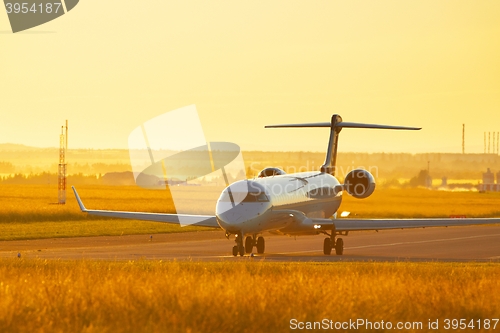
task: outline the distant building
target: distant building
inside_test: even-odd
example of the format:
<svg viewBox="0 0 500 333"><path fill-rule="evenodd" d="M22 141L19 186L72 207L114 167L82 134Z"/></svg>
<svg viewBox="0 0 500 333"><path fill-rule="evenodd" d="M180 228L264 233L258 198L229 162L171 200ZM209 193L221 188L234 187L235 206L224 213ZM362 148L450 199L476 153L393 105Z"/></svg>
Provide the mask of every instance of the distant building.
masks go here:
<svg viewBox="0 0 500 333"><path fill-rule="evenodd" d="M495 183L493 171L492 173L489 167L487 170L487 172L483 173L483 184L493 184Z"/></svg>
<svg viewBox="0 0 500 333"><path fill-rule="evenodd" d="M193 183L188 183L188 181L185 181L170 179L166 180L158 180L157 183L159 185L178 186L201 186L201 184Z"/></svg>
<svg viewBox="0 0 500 333"><path fill-rule="evenodd" d="M428 174L425 179L425 186L428 188L432 188L432 177Z"/></svg>
<svg viewBox="0 0 500 333"><path fill-rule="evenodd" d="M446 187L448 186L447 182L447 178L445 175L443 178L442 176L441 182L442 180L441 187Z"/></svg>
<svg viewBox="0 0 500 333"><path fill-rule="evenodd" d="M428 170L421 170L417 176L410 179L410 186L414 187L421 186L429 188L432 188L432 177L430 177Z"/></svg>
<svg viewBox="0 0 500 333"><path fill-rule="evenodd" d="M482 192L500 191L500 187L499 180L500 172L497 173L497 183L495 183L495 176L493 172L491 172L490 167L489 169L488 167L487 172L483 173L483 179L482 184L479 185L479 191Z"/></svg>

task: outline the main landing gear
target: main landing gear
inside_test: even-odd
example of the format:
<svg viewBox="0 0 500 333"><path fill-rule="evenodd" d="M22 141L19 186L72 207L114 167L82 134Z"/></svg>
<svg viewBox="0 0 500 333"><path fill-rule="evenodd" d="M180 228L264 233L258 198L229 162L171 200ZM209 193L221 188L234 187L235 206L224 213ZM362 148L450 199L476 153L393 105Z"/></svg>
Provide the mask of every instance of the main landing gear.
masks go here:
<svg viewBox="0 0 500 333"><path fill-rule="evenodd" d="M243 246L243 237L241 233L237 233L235 236L235 240L236 244L233 248L232 254L235 256L239 255L242 256L246 253L248 254L252 253L253 247L257 247L257 253L263 254L265 250L265 239L261 236L257 238L257 235L247 236Z"/></svg>
<svg viewBox="0 0 500 333"><path fill-rule="evenodd" d="M343 255L344 247L344 243L342 238L335 239L337 234L335 230L332 230L332 233L329 235L330 237L324 239L323 249L323 253L326 255L330 255L332 251L333 247L335 250L336 255ZM328 235L326 232L324 233Z"/></svg>
<svg viewBox="0 0 500 333"><path fill-rule="evenodd" d="M339 238L334 242L333 243L330 237L324 239L324 242L323 251L325 255L330 255L332 251L333 248L335 248L335 253L338 255L343 255L344 246L343 243L343 238Z"/></svg>

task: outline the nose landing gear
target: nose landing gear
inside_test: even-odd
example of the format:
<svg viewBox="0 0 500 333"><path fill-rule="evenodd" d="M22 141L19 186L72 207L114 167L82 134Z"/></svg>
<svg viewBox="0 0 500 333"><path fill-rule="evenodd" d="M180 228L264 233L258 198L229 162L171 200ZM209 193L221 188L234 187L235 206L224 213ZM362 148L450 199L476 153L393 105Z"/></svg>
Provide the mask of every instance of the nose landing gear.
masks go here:
<svg viewBox="0 0 500 333"><path fill-rule="evenodd" d="M243 256L245 251L245 249L243 245L243 237L241 233L242 232L240 232L235 235L235 241L236 245L234 246L233 247L232 252L233 256L237 256L238 254L241 256Z"/></svg>
<svg viewBox="0 0 500 333"><path fill-rule="evenodd" d="M235 236L235 242L237 244L233 247L232 252L233 256L237 256L238 254L241 256L243 256L245 251L245 249L243 245L243 236L241 232L238 232Z"/></svg>
<svg viewBox="0 0 500 333"><path fill-rule="evenodd" d="M263 254L265 250L265 241L263 237L258 237L257 242L257 246L256 244L257 250L257 251L259 254Z"/></svg>
<svg viewBox="0 0 500 333"><path fill-rule="evenodd" d="M244 255L244 251L241 249L240 249L238 245L234 245L236 246L233 246L232 252L233 256L237 256L239 253L241 257L242 256Z"/></svg>
<svg viewBox="0 0 500 333"><path fill-rule="evenodd" d="M245 240L245 252L248 254L250 254L252 251L255 243L254 238L250 237L252 236L247 236Z"/></svg>

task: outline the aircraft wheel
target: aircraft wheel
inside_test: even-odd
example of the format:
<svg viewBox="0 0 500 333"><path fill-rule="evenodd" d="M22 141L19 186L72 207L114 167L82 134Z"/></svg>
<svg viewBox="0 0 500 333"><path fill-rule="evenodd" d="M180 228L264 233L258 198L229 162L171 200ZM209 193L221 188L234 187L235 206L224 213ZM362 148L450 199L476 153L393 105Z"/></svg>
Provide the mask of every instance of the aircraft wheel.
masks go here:
<svg viewBox="0 0 500 333"><path fill-rule="evenodd" d="M233 256L237 256L238 254L238 248L235 244L235 246L233 246L232 252Z"/></svg>
<svg viewBox="0 0 500 333"><path fill-rule="evenodd" d="M263 237L258 237L257 242L257 251L259 254L263 254L265 250L265 241Z"/></svg>
<svg viewBox="0 0 500 333"><path fill-rule="evenodd" d="M238 248L238 251L240 256L244 256L245 252L245 249L243 245L241 243Z"/></svg>
<svg viewBox="0 0 500 333"><path fill-rule="evenodd" d="M338 238L335 245L335 251L337 255L343 255L344 245L343 240L342 238Z"/></svg>
<svg viewBox="0 0 500 333"><path fill-rule="evenodd" d="M253 238L251 236L247 236L245 240L245 252L247 253L251 253L253 249L254 244L253 243Z"/></svg>
<svg viewBox="0 0 500 333"><path fill-rule="evenodd" d="M323 251L325 255L330 255L332 250L332 243L330 238L325 238L324 241Z"/></svg>

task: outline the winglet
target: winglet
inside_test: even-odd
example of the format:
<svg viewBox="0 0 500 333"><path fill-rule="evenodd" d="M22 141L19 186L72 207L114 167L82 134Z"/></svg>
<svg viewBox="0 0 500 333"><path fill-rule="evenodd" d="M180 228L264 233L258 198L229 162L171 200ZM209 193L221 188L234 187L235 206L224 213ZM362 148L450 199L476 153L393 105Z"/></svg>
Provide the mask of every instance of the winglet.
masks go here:
<svg viewBox="0 0 500 333"><path fill-rule="evenodd" d="M87 210L84 205L79 196L74 186L72 186L73 191L74 193L79 206L82 212L87 212Z"/></svg>

